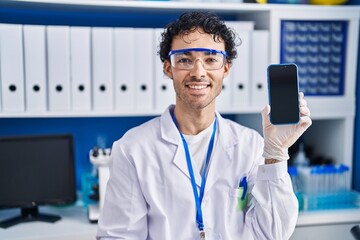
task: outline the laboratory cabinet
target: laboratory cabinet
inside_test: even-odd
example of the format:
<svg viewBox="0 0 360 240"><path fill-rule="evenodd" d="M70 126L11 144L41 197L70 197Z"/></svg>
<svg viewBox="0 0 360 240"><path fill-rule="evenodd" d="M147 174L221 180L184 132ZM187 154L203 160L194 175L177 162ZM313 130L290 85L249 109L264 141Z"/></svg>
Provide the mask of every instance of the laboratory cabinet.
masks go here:
<svg viewBox="0 0 360 240"><path fill-rule="evenodd" d="M49 102L42 103L42 109L28 112L26 92L24 88L20 109L9 111L13 107L6 96L13 97L11 92L7 92L8 70L4 71L5 65L1 65L1 79L0 118L7 119L27 119L66 118L87 119L92 118L157 116L165 109L157 103L173 101L173 94L160 92L169 90L168 79L164 79L157 61L155 48L162 27L184 11L197 10L207 10L216 12L236 30L244 41L239 48L242 58L233 65L233 72L224 83L224 90L219 100L219 112L226 114L234 114L237 121L261 131L261 121L260 112L267 101L266 68L269 63L296 62L299 67L300 87L305 94L314 124L304 135L302 139L306 145L311 146L316 154L332 158L336 163L348 165L352 172L353 160L353 142L355 112L357 60L359 32L360 8L352 6L325 6L234 3L205 3L169 1L117 1L85 0L67 1L63 0L39 1L1 1L0 6L0 30L10 25L24 26L23 35L30 26L37 25L41 34L49 34L53 31L50 44L54 44L63 37L69 45L63 44L62 48L69 52L70 56L55 51L50 54L61 54L64 63L78 60L72 56L71 43L80 47L89 46L83 50L93 51L77 63L82 66L76 75L73 68L63 68L59 73L58 62L40 64L37 69L48 74L29 73L44 77L43 82L55 80L46 78L57 72L67 79L65 83L73 92L72 83L89 77L87 84L96 82L100 72L105 70L106 84L117 86L110 95L92 92L88 93L89 104L73 107L71 101L62 109L63 102L51 103L54 108L49 108ZM337 210L301 212L295 232L291 239L315 239L309 237L314 235L318 239L351 239L350 226L360 223L360 209L351 210ZM147 67L143 70L150 72L150 78L146 84L138 80L141 73L129 72L135 68L137 54L128 54L127 62L112 62L102 53L115 54L112 60L123 51L128 50L110 43L99 50L96 45L97 41L104 43L113 41L127 31L132 38L127 39L127 46L131 46L131 40L144 50L142 56L149 57L152 68ZM116 69L121 66L129 70L127 78L135 81L123 82ZM142 88L142 92L117 98L117 87L135 92ZM83 233L75 228L68 228L77 239L90 239L87 233ZM76 29L78 40L82 38L87 39L83 45L69 40ZM86 214L80 214L76 217L83 220L71 224L85 225ZM71 99L85 100L70 92L62 91ZM20 60L26 62L26 57L12 44ZM93 68L93 55L97 53L99 65ZM332 232L335 231L343 233L343 238L337 238ZM25 73L16 73L17 79L24 79ZM22 65L14 65L10 70L22 69ZM8 51L2 51L0 58L5 58ZM148 39L146 47L139 39ZM91 232L95 232L95 225L90 225ZM37 61L48 61L47 56ZM0 39L4 39L4 30L0 35ZM5 231L0 229L0 238ZM0 49L6 45L0 42ZM44 68L46 64L54 69ZM98 105L90 105L99 100ZM149 102L138 101L144 98ZM48 37L40 41L49 41ZM113 107L107 108L109 102ZM347 184L351 186L351 178ZM162 99L156 99L161 94ZM23 239L19 236L13 239ZM40 50L44 46L38 45Z"/></svg>

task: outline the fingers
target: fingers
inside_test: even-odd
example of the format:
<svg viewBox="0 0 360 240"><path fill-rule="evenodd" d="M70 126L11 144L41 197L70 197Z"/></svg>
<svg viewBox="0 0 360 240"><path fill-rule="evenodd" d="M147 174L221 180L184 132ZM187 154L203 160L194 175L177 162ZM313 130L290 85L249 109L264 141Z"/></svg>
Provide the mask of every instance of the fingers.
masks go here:
<svg viewBox="0 0 360 240"><path fill-rule="evenodd" d="M306 107L307 106L307 102L304 98L300 98L302 99L299 99L299 103L300 107Z"/></svg>
<svg viewBox="0 0 360 240"><path fill-rule="evenodd" d="M263 127L268 126L270 123L269 116L270 110L270 106L268 105L266 105L262 111L261 113L262 117L262 121Z"/></svg>
<svg viewBox="0 0 360 240"><path fill-rule="evenodd" d="M302 116L300 119L299 125L300 124L304 129L304 131L309 127L312 125L312 121L310 117L308 116Z"/></svg>
<svg viewBox="0 0 360 240"><path fill-rule="evenodd" d="M303 99L304 97L304 93L303 92L299 92L299 99Z"/></svg>
<svg viewBox="0 0 360 240"><path fill-rule="evenodd" d="M300 116L310 116L311 114L310 109L306 106L302 106L304 107L300 107Z"/></svg>
<svg viewBox="0 0 360 240"><path fill-rule="evenodd" d="M300 124L304 129L305 130L312 125L312 121L310 117L311 113L310 110L307 105L307 101L304 98L304 94L305 93L301 92L299 94L300 115Z"/></svg>
<svg viewBox="0 0 360 240"><path fill-rule="evenodd" d="M266 105L262 111L262 115L265 116L269 115L270 111L270 106L268 105Z"/></svg>
<svg viewBox="0 0 360 240"><path fill-rule="evenodd" d="M299 92L299 100L300 112L300 116L310 116L310 110L307 106L307 102L304 98L304 94L303 92Z"/></svg>

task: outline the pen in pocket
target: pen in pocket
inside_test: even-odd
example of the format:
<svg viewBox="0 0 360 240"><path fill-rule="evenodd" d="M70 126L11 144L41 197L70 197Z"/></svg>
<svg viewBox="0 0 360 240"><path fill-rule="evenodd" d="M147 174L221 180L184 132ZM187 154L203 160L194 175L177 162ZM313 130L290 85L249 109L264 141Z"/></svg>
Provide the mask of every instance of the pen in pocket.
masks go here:
<svg viewBox="0 0 360 240"><path fill-rule="evenodd" d="M244 200L247 192L247 180L245 175L240 181L239 183L239 187L243 187L244 190L242 196L241 195L241 200Z"/></svg>

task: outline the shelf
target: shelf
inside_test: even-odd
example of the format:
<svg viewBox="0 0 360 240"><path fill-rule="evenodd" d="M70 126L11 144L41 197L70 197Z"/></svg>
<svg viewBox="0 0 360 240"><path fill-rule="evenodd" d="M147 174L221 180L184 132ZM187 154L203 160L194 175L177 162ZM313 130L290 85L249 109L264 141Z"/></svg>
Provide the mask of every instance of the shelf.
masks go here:
<svg viewBox="0 0 360 240"><path fill-rule="evenodd" d="M72 111L60 112L0 112L0 118L64 118L109 117L129 117L152 116L157 116L162 114L166 109L158 110L140 110L129 110L99 111L80 111L76 112ZM342 119L346 117L355 117L355 101L344 101L336 97L324 99L322 98L310 97L306 99L311 112L311 117L313 120L334 119ZM263 108L254 108L249 106L240 110L232 109L227 109L217 110L222 114L260 114Z"/></svg>
<svg viewBox="0 0 360 240"><path fill-rule="evenodd" d="M136 112L130 111L132 112L49 112L27 113L1 113L0 118L48 118L87 118L110 117L138 117L157 116L161 115L164 111L140 111ZM355 118L353 108L355 107L351 107L351 109L344 109L344 111L336 111L336 109L329 109L330 112L321 112L317 113L311 109L311 120L319 120L344 119L348 117ZM231 114L258 114L260 117L261 109L255 110L248 109L243 111L230 111L232 110L224 111L219 111L222 115Z"/></svg>
<svg viewBox="0 0 360 240"><path fill-rule="evenodd" d="M76 118L99 117L131 117L152 116L156 116L161 114L161 112L159 111L136 111L118 112L120 111L114 112L108 112L110 111L102 112L72 112L68 111L70 112L35 112L29 113L31 112L21 113L3 113L5 112L0 113L0 118Z"/></svg>
<svg viewBox="0 0 360 240"><path fill-rule="evenodd" d="M157 116L161 115L164 111L151 111L147 110L145 111L141 111L133 112L135 111L127 112L55 112L21 113L0 113L0 119L3 118L72 118L105 117L140 117L153 116ZM260 114L260 111L250 110L246 111L240 111L242 112L234 111L220 111L221 114Z"/></svg>
<svg viewBox="0 0 360 240"><path fill-rule="evenodd" d="M28 9L32 7L53 10L58 8L65 12L70 11L76 11L80 8L85 11L103 11L129 13L139 14L140 13L163 13L167 14L175 13L179 14L185 11L193 10L212 11L222 14L230 14L240 16L249 17L253 19L261 19L265 15L269 15L270 13L274 16L281 15L287 12L291 15L300 11L305 11L304 18L317 18L324 15L318 12L332 12L328 15L330 19L347 18L350 16L357 19L356 13L360 8L357 6L330 6L312 5L290 4L267 4L249 3L217 2L200 2L178 1L141 1L103 0L5 0L0 2L0 7L24 7ZM250 15L257 14L254 16Z"/></svg>
<svg viewBox="0 0 360 240"><path fill-rule="evenodd" d="M242 10L247 12L252 11L267 11L273 9L283 10L284 9L304 10L315 9L319 10L321 9L328 10L347 9L349 10L359 8L355 6L332 6L310 5L279 4L268 4L246 3L216 2L207 2L204 6L204 2L170 1L132 1L110 0L34 0L14 0L12 1L3 1L2 5L16 4L16 3L39 4L47 4L48 6L59 5L75 6L78 5L85 7L93 6L98 7L109 7L130 8L146 10L165 10L167 11L172 9L179 10L214 10L217 12L224 12L228 11L233 12ZM220 3L222 7L218 7Z"/></svg>
<svg viewBox="0 0 360 240"><path fill-rule="evenodd" d="M334 224L338 224L355 223L360 222L360 208L356 209L342 209L332 210L314 211L300 212L297 224L298 228L300 226L321 225Z"/></svg>
<svg viewBox="0 0 360 240"><path fill-rule="evenodd" d="M126 117L149 116L155 116L160 115L166 110L165 109L148 109L144 110L140 109L128 109L105 111L73 111L53 112L49 111L27 112L0 112L0 118L51 118L94 117ZM347 117L355 117L355 98L346 98L342 96L328 97L316 97L310 96L305 98L310 109L311 113L311 118L314 120L329 119L341 119ZM265 105L258 107L247 106L240 109L229 108L225 109L217 109L222 114L260 114Z"/></svg>
<svg viewBox="0 0 360 240"><path fill-rule="evenodd" d="M311 119L326 119L337 118L345 116L350 117L355 117L355 98L351 99L347 99L342 96L334 97L305 97L308 106L311 112Z"/></svg>

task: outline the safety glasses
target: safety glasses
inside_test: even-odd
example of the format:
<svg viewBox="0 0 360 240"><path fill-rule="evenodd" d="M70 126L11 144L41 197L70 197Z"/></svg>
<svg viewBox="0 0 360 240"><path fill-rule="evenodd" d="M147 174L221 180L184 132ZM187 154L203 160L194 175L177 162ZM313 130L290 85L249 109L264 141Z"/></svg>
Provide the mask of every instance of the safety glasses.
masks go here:
<svg viewBox="0 0 360 240"><path fill-rule="evenodd" d="M189 48L185 49L181 49L173 50L169 52L168 57L172 66L177 69L184 70L191 70L199 59L200 63L201 61L203 67L207 70L216 70L221 69L224 65L228 56L227 52L219 50L214 49L202 48Z"/></svg>

